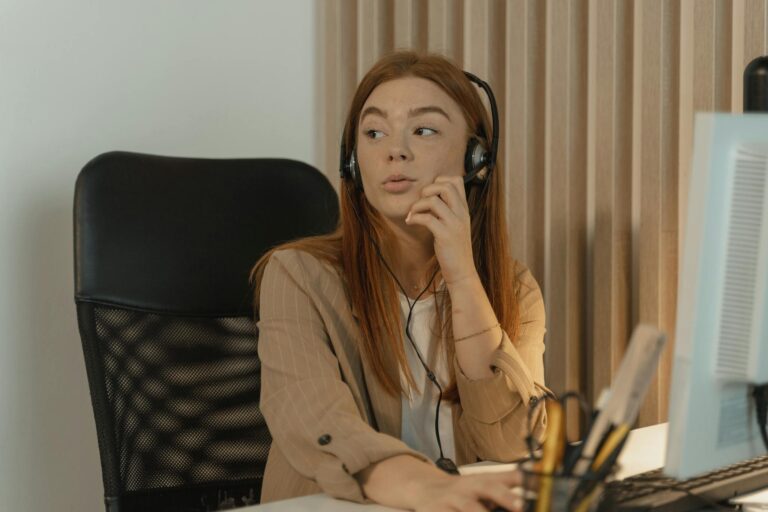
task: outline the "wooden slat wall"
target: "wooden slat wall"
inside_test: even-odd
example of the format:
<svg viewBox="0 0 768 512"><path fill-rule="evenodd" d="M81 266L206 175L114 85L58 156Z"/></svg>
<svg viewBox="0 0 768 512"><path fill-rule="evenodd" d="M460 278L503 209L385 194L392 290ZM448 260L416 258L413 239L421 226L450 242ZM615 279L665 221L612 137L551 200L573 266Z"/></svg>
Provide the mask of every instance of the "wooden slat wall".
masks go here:
<svg viewBox="0 0 768 512"><path fill-rule="evenodd" d="M442 53L491 83L501 110L501 161L508 201L508 216L514 255L530 267L543 289L548 315L546 365L548 384L556 391L579 389L592 401L614 376L634 324L647 321L667 331L672 341L641 412L640 425L666 421L672 354L679 255L685 221L694 111L742 111L742 75L745 65L756 56L768 53L768 0L327 0L318 3L321 83L320 140L324 172L338 185L338 144L343 121L355 85L377 58L395 49L406 48Z"/></svg>

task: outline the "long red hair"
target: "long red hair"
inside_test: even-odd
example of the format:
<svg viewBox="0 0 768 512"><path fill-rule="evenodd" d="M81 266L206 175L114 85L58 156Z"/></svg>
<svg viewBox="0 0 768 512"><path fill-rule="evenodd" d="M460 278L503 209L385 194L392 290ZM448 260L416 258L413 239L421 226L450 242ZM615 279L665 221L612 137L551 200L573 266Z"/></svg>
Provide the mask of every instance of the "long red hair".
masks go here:
<svg viewBox="0 0 768 512"><path fill-rule="evenodd" d="M261 278L268 259L274 251L289 248L303 250L337 268L344 281L352 310L358 318L361 332L360 349L367 357L377 378L388 392L394 395L404 392L401 382L389 374L384 360L387 351L394 355L400 370L411 387L415 384L407 362L403 343L405 335L396 284L386 269L369 237L376 241L388 263L396 262L400 255L386 248L393 248L393 234L382 217L350 180L343 180L340 192L340 221L335 231L327 235L306 238L284 244L269 251L257 262L251 273L251 281L254 286L255 317L258 321ZM504 200L504 176L498 162L484 185L470 187L467 197L471 218L472 247L476 268L499 322L511 339L515 340L519 325L518 294L519 286L509 249ZM492 137L490 121L477 89L457 66L443 56L403 51L385 56L372 67L361 81L353 97L343 132L343 144L351 151L355 146L357 128L362 108L372 91L382 83L402 77L420 77L434 82L460 106L468 126L476 137L487 143ZM436 298L436 321L434 327L438 340L452 340L451 306L449 293L437 293ZM454 376L443 397L456 401L458 397ZM426 276L430 276L438 267L437 259L432 257ZM453 358L453 343L447 343L445 347L449 363Z"/></svg>

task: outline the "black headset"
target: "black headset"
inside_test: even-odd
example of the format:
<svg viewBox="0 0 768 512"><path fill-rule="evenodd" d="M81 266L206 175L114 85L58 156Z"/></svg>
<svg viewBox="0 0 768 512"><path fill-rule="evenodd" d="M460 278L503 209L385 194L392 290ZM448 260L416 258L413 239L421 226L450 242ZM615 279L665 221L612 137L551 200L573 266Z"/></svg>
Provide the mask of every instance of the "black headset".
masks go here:
<svg viewBox="0 0 768 512"><path fill-rule="evenodd" d="M483 185L487 182L495 165L498 147L498 111L494 95L489 85L484 81L471 73L464 71L468 79L475 83L485 91L489 99L492 116L492 138L490 150L486 149L478 137L473 136L469 139L465 155L464 167L466 172L464 179L465 186L476 184ZM411 303L405 290L385 260L375 239L370 237L380 259L397 284L409 304L409 311L405 326L406 335L423 367L429 380L437 387L439 394L436 408L435 425L435 432L440 456L436 462L437 467L450 474L460 474L456 465L451 459L444 456L439 431L439 414L443 391L433 371L429 368L414 341L410 332L410 323L414 306L421 296L428 290L437 274L437 269L432 275L427 285L420 293L415 300ZM340 173L342 180L350 179L357 189L362 190L363 186L354 148L348 158L343 138L340 149ZM352 200L352 208L363 230L367 233L365 226ZM479 174L483 168L488 170L483 174Z"/></svg>
<svg viewBox="0 0 768 512"><path fill-rule="evenodd" d="M464 179L465 185L482 184L486 183L495 165L498 151L498 137L499 125L497 104L491 88L488 83L471 73L464 71L465 76L484 90L489 100L492 117L492 136L490 149L486 148L478 137L474 135L468 140L464 161L465 174ZM355 148L348 154L344 141L342 140L340 148L340 175L343 180L350 179L357 189L362 190L363 186ZM486 173L479 174L485 167Z"/></svg>

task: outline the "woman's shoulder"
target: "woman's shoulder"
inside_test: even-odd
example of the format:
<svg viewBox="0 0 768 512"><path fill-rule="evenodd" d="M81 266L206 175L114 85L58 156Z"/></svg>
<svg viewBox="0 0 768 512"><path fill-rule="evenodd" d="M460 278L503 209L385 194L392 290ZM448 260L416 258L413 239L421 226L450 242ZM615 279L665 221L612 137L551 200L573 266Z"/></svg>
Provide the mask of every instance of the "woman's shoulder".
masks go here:
<svg viewBox="0 0 768 512"><path fill-rule="evenodd" d="M269 272L272 262L276 262L292 277L308 285L316 282L322 278L339 279L339 271L334 264L320 254L316 254L309 250L298 248L283 248L273 252L267 264L265 272Z"/></svg>

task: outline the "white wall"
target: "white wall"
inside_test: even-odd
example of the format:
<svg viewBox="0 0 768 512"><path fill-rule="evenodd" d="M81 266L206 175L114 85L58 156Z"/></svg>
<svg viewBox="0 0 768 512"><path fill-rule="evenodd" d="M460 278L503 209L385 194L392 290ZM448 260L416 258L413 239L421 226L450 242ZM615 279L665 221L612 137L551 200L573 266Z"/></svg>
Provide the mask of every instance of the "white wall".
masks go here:
<svg viewBox="0 0 768 512"><path fill-rule="evenodd" d="M95 429L73 303L72 204L75 179L80 168L96 154L115 149L179 156L237 157L282 156L319 164L315 138L316 76L314 7L312 0L194 0L70 1L0 0L0 315L0 507L4 510L43 511L94 511L103 510L103 495Z"/></svg>

